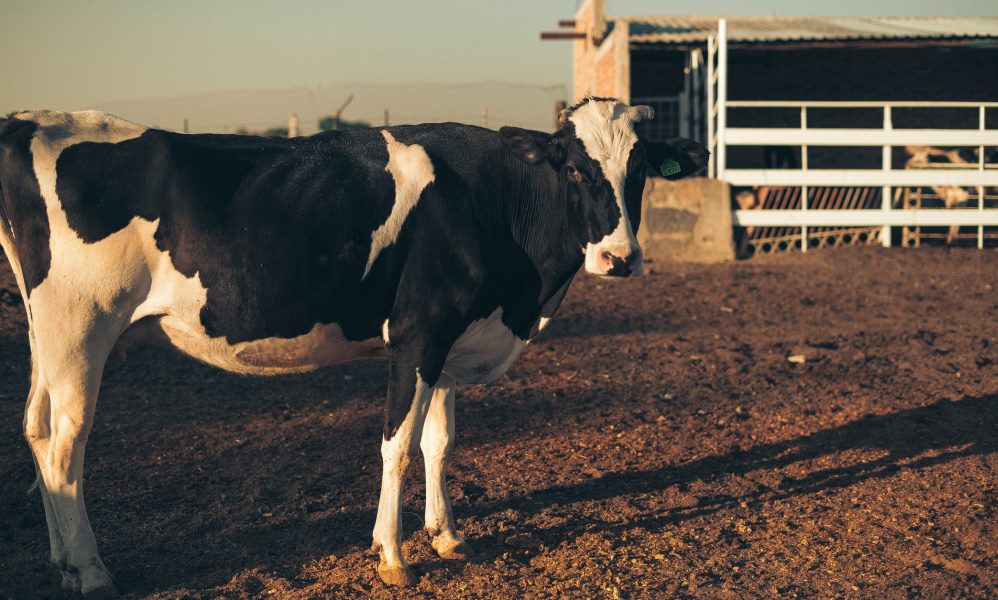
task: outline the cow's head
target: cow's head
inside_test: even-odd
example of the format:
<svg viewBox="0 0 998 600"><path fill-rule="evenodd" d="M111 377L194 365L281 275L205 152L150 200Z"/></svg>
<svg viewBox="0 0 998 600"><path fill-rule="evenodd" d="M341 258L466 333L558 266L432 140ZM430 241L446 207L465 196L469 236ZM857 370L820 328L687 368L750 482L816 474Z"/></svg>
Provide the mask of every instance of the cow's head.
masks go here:
<svg viewBox="0 0 998 600"><path fill-rule="evenodd" d="M580 239L576 240L585 255L586 272L606 276L641 275L643 268L642 252L635 235L640 222L642 196L646 174L649 170L670 179L677 179L697 172L705 165L709 154L703 146L691 140L680 139L662 143L651 143L640 140L634 130L635 123L654 116L653 110L646 106L630 107L614 99L589 97L564 112L566 125L552 135L510 127L499 129L502 140L516 155L529 164L555 170L562 196L568 202L570 223Z"/></svg>

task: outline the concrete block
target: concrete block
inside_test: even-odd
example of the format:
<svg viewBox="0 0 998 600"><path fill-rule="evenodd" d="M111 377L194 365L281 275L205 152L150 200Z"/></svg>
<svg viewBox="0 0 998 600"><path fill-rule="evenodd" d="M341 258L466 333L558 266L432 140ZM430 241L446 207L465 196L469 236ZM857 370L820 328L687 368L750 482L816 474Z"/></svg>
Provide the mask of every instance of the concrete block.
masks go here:
<svg viewBox="0 0 998 600"><path fill-rule="evenodd" d="M724 181L701 177L671 181L661 178L648 178L644 192L641 225L637 236L646 260L662 262L689 262L710 263L728 261L735 259L730 200L730 186Z"/></svg>

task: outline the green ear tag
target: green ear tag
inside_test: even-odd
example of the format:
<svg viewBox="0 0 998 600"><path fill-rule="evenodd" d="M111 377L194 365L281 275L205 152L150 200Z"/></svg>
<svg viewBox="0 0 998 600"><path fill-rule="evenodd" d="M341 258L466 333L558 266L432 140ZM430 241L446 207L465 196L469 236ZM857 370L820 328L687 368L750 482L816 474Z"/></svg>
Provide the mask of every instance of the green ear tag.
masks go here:
<svg viewBox="0 0 998 600"><path fill-rule="evenodd" d="M660 167L660 171L662 175L667 177L670 176L675 175L681 172L682 168L680 164L674 160L668 158Z"/></svg>

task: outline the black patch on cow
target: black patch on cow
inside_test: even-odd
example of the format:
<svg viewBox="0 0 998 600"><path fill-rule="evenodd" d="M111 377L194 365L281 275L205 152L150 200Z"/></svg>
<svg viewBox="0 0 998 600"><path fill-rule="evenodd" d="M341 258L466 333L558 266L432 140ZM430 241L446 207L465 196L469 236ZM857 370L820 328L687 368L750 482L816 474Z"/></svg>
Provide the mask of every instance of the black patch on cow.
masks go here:
<svg viewBox="0 0 998 600"><path fill-rule="evenodd" d="M383 170L389 159L383 137L375 130L354 134L346 145L338 133L298 139L203 135L185 136L151 129L137 138L117 143L84 142L68 148L59 156L57 190L71 226L86 243L96 243L126 226L134 217L160 222L154 236L158 248L168 252L176 269L188 277L198 275L208 294L200 319L208 334L234 343L272 337L291 338L309 332L316 323L338 323L350 341L378 337L380 325L392 302L391 272L399 267L385 257L398 249L387 248L367 279L360 281L371 245L371 232L388 218L396 193L391 175Z"/></svg>
<svg viewBox="0 0 998 600"><path fill-rule="evenodd" d="M627 165L627 175L624 185L624 204L632 230L636 237L641 223L641 208L646 177L647 156L643 144L638 141L632 148L629 155Z"/></svg>
<svg viewBox="0 0 998 600"><path fill-rule="evenodd" d="M582 99L577 103L565 109L564 113L566 117L570 116L581 107L592 102L603 102L616 103L620 101L616 98L610 97L588 96Z"/></svg>
<svg viewBox="0 0 998 600"><path fill-rule="evenodd" d="M13 243L22 272L27 295L46 279L51 265L50 231L46 208L35 174L30 145L37 127L35 123L12 118L0 123L0 211L0 215L9 231L13 233Z"/></svg>

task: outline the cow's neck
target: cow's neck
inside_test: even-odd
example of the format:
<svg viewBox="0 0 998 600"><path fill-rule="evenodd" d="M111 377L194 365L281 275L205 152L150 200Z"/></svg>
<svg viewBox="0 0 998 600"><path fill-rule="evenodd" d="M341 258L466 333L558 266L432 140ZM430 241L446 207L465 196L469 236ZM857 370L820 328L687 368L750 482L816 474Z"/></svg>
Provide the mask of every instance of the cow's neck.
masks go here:
<svg viewBox="0 0 998 600"><path fill-rule="evenodd" d="M581 267L585 259L576 226L570 215L568 200L561 194L564 187L559 185L557 172L545 165L530 166L516 159L511 159L505 173L498 174L505 184L496 187L503 190L504 197L494 204L500 209L499 219L507 228L516 246L524 251L536 268L542 279L541 301L544 302L559 291Z"/></svg>

